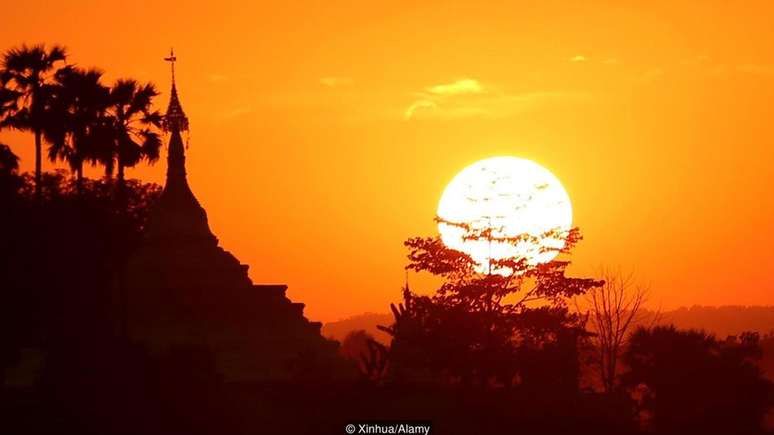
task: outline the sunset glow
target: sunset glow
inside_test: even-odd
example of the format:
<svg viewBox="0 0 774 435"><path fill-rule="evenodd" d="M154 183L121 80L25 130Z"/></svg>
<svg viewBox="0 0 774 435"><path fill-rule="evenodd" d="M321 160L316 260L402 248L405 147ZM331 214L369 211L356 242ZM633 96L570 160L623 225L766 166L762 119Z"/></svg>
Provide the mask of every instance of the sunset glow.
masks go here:
<svg viewBox="0 0 774 435"><path fill-rule="evenodd" d="M774 435L774 170L774 1L415 1L350 1L103 2L73 0L62 2L14 2L3 9L0 43L0 407L0 434L93 433L108 435L163 433L206 435L368 433L450 434Z"/></svg>
<svg viewBox="0 0 774 435"><path fill-rule="evenodd" d="M457 2L443 6L435 2L226 2L215 7L186 7L166 2L100 5L82 0L8 8L0 35L4 49L25 42L58 43L67 47L73 64L104 69L106 84L125 76L154 82L161 92L155 107L163 110L169 98L169 65L162 59L175 47L178 89L192 126L186 154L190 185L210 216L210 225L222 244L248 266L255 282L287 282L289 295L306 303L310 318L327 322L364 312L383 312L404 280L405 250L401 241L416 234L436 234L435 216L440 195L453 177L466 166L492 156L518 156L540 163L557 176L572 200L573 224L581 229L584 238L572 255L574 271L590 274L601 265L636 270L652 287L651 304L667 309L695 305L772 305L774 257L766 251L774 239L768 231L774 210L772 163L774 156L771 103L774 99L774 27L770 25L774 4L757 0L748 2L648 2L635 6L612 2ZM33 135L7 129L0 139L20 157L20 172L35 169ZM163 184L165 148L160 163L127 168L127 177ZM99 178L105 170L86 165L86 176ZM68 167L45 159L43 170ZM366 276L374 287L363 291Z"/></svg>

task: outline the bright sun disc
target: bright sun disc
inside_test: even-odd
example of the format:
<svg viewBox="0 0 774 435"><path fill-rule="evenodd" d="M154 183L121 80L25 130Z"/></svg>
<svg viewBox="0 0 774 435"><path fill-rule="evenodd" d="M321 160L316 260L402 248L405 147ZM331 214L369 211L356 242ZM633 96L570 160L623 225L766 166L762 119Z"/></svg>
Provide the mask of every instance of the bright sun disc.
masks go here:
<svg viewBox="0 0 774 435"><path fill-rule="evenodd" d="M445 246L467 253L479 264L478 272L508 274L510 270L488 270L489 259L524 258L531 265L551 261L557 254L556 250L564 246L565 240L562 236L542 237L551 230L562 234L571 229L572 223L572 210L569 196L558 179L548 170L529 160L512 157L495 157L479 161L467 167L454 177L444 191L438 206L438 216L444 221L469 224L474 230L492 229L494 237L514 237L525 234L538 237L538 240L522 241L515 245L503 242L483 240L464 240L464 229L441 222L437 225Z"/></svg>

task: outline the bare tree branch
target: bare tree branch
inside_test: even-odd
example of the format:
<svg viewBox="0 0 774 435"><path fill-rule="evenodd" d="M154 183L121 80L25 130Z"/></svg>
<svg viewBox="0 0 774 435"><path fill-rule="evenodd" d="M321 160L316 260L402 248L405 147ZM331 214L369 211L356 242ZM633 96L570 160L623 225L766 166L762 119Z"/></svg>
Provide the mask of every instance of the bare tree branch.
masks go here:
<svg viewBox="0 0 774 435"><path fill-rule="evenodd" d="M636 323L642 323L641 314L641 308L647 299L648 288L635 284L633 273L624 274L620 271L612 271L603 269L600 274L604 283L601 287L591 288L585 296L584 301L592 326L596 335L592 338L596 349L596 363L604 391L611 392L617 388L617 373L619 361L628 333ZM579 313L584 311L577 298L574 304Z"/></svg>

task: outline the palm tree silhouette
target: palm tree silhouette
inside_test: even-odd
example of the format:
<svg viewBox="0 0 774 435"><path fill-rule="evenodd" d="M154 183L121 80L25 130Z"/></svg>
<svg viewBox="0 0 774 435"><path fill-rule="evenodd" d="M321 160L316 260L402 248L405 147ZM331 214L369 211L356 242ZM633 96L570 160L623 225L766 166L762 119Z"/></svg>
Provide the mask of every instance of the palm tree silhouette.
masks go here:
<svg viewBox="0 0 774 435"><path fill-rule="evenodd" d="M53 88L50 82L51 74L57 64L66 60L66 50L61 46L55 45L47 49L43 44L31 46L23 45L9 50L4 54L0 74L0 81L4 87L9 86L12 91L16 92L17 104L3 120L3 126L13 128L22 131L33 131L35 139L35 189L36 195L39 199L41 194L42 150L42 140L46 125L46 114L52 94Z"/></svg>
<svg viewBox="0 0 774 435"><path fill-rule="evenodd" d="M12 173L18 170L18 158L11 150L9 146L4 144L0 143L0 173Z"/></svg>
<svg viewBox="0 0 774 435"><path fill-rule="evenodd" d="M76 175L76 180L79 191L82 186L83 174L83 163L87 161L93 164L103 161L107 151L104 144L109 137L108 127L109 127L106 111L109 104L109 89L101 84L102 72L96 69L85 69L69 66L59 69L55 75L58 86L53 95L48 126L45 136L50 143L49 158L53 161L57 159L65 160Z"/></svg>
<svg viewBox="0 0 774 435"><path fill-rule="evenodd" d="M162 115L156 110L152 110L153 97L160 95L152 83L141 84L131 79L123 79L117 81L110 90L110 126L111 134L107 152L102 162L105 166L107 175L112 176L113 171L117 166L117 173L119 188L123 187L126 167L133 167L143 160L153 163L158 160L162 141L157 129L161 127Z"/></svg>

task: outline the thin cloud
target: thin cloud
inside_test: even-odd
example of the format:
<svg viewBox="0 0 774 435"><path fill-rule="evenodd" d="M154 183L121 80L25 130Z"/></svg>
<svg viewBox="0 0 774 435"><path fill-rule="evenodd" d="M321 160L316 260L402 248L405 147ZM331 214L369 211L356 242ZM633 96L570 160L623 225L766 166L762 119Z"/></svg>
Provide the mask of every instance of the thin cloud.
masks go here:
<svg viewBox="0 0 774 435"><path fill-rule="evenodd" d="M404 112L404 119L408 121L415 118L457 119L478 117L499 118L514 116L541 105L559 101L579 101L588 99L589 95L585 93L554 91L543 91L517 94L482 94L474 98L458 99L423 99L415 101Z"/></svg>
<svg viewBox="0 0 774 435"><path fill-rule="evenodd" d="M434 95L453 95L474 94L478 94L484 92L484 88L477 80L471 79L462 79L451 83L432 86L426 89L427 92Z"/></svg>
<svg viewBox="0 0 774 435"><path fill-rule="evenodd" d="M351 84L353 79L346 77L327 76L329 77L323 77L318 80L323 85L329 87L334 87Z"/></svg>
<svg viewBox="0 0 774 435"><path fill-rule="evenodd" d="M435 102L428 100L424 99L416 101L409 106L404 112L404 119L407 120L411 119L417 111L422 110L433 110L437 108L437 104Z"/></svg>
<svg viewBox="0 0 774 435"><path fill-rule="evenodd" d="M546 91L523 93L510 93L495 86L486 85L486 89L478 80L470 78L464 78L453 82L431 86L417 93L410 105L403 112L403 119L407 121L417 118L454 119L479 117L494 118L499 118L517 115L525 110L550 101L578 99L582 94L569 92L553 91Z"/></svg>
<svg viewBox="0 0 774 435"><path fill-rule="evenodd" d="M569 59L572 62L584 62L588 60L585 56L581 55L577 55Z"/></svg>
<svg viewBox="0 0 774 435"><path fill-rule="evenodd" d="M438 111L439 107L443 106L443 111L437 114L444 116L448 115L452 111L462 113L474 112L478 113L480 110L458 104L458 100L464 100L485 94L485 89L478 80L468 78L464 78L453 82L435 85L426 88L421 92L418 93L418 99L413 102L408 108L404 110L404 120L410 120L421 112L424 116L428 116L434 112Z"/></svg>

